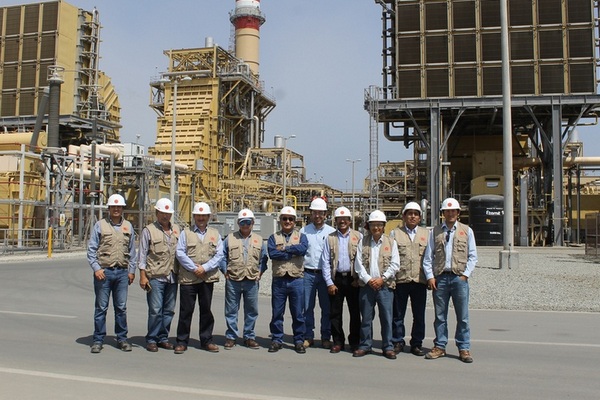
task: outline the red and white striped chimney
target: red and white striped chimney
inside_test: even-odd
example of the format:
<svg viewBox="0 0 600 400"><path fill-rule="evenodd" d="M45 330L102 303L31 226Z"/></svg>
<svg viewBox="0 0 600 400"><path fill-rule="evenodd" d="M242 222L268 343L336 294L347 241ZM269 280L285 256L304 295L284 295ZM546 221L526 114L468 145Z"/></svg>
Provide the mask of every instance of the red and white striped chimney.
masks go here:
<svg viewBox="0 0 600 400"><path fill-rule="evenodd" d="M230 19L235 28L235 53L236 57L249 64L251 71L255 74L259 75L259 55L260 33L260 26L265 22L265 18L260 9L260 0L236 0L235 11L231 14Z"/></svg>

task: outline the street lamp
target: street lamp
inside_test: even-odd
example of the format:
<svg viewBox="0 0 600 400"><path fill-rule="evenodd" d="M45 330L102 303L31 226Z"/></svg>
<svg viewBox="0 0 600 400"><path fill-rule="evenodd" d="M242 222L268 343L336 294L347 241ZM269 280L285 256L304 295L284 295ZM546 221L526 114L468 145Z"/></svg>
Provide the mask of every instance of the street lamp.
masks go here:
<svg viewBox="0 0 600 400"><path fill-rule="evenodd" d="M287 182L287 140L292 139L296 137L296 135L291 135L287 137L282 137L283 141L283 155L282 159L283 165L283 206L285 207L287 203L287 197L286 199L287 193L286 194Z"/></svg>
<svg viewBox="0 0 600 400"><path fill-rule="evenodd" d="M176 129L177 107L177 99L178 83L181 81L190 81L193 79L189 76L182 76L178 73L172 74L166 72L160 82L172 82L173 86L172 124L171 141L171 149L170 160L171 164L170 169L170 196L171 200L175 206L175 210L179 209L176 201L176 170L175 166L176 162Z"/></svg>
<svg viewBox="0 0 600 400"><path fill-rule="evenodd" d="M352 160L350 159L346 159L346 161L352 163L352 184L351 182L352 190L352 214L351 218L352 222L352 229L355 229L355 188L354 184L355 172L355 163L361 161L361 159L356 159Z"/></svg>

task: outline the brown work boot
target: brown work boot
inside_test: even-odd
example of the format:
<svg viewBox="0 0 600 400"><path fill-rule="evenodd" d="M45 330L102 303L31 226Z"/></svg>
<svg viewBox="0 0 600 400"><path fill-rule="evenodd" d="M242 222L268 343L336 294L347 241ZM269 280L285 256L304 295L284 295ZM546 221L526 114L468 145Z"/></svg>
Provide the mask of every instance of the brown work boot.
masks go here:
<svg viewBox="0 0 600 400"><path fill-rule="evenodd" d="M225 344L224 342L224 347L227 351L228 350L232 349L235 345L235 340L231 339L226 339Z"/></svg>
<svg viewBox="0 0 600 400"><path fill-rule="evenodd" d="M444 357L446 354L446 350L438 347L433 347L430 352L428 352L425 356L426 359L436 359L442 357Z"/></svg>
<svg viewBox="0 0 600 400"><path fill-rule="evenodd" d="M459 358L462 362L467 363L472 363L473 361L473 359L470 353L470 351L465 349L466 350L460 350L459 353Z"/></svg>

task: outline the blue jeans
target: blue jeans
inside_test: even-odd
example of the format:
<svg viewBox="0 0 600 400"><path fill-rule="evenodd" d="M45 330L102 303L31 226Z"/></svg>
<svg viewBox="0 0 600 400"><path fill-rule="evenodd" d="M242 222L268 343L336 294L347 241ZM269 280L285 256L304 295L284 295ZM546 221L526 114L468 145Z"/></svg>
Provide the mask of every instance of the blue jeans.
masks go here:
<svg viewBox="0 0 600 400"><path fill-rule="evenodd" d="M321 309L320 330L322 340L330 340L331 336L330 315L330 305L326 282L323 278L321 271L309 272L304 271L304 293L305 295L304 304L305 309L304 313L306 324L306 328L305 339L314 339L315 318L314 313L317 295L318 295L319 305Z"/></svg>
<svg viewBox="0 0 600 400"><path fill-rule="evenodd" d="M425 318L427 291L427 285L415 282L409 283L397 283L394 293L393 322L393 343L397 343L404 342L405 334L405 325L404 321L409 299L410 298L412 314L413 317L410 344L411 347L421 347L425 336Z"/></svg>
<svg viewBox="0 0 600 400"><path fill-rule="evenodd" d="M146 297L148 306L148 331L146 337L146 343L156 343L167 342L171 324L174 314L174 310L176 302L177 288L177 283L170 283L154 279L150 279L151 291L147 293Z"/></svg>
<svg viewBox="0 0 600 400"><path fill-rule="evenodd" d="M258 304L259 282L255 280L251 280L245 279L241 281L235 281L227 279L225 285L225 318L227 327L226 332L226 338L234 340L238 337L238 315L242 296L244 303L244 322L243 339L256 339L255 329L255 325L258 315Z"/></svg>
<svg viewBox="0 0 600 400"><path fill-rule="evenodd" d="M434 345L445 350L448 340L448 332L447 319L450 297L455 311L457 323L455 334L455 341L459 350L470 350L470 335L468 305L469 299L469 287L468 282L453 274L442 274L436 277L437 290L433 292L435 315L434 328L436 336L434 340Z"/></svg>
<svg viewBox="0 0 600 400"><path fill-rule="evenodd" d="M270 323L270 329L273 342L282 343L283 333L283 326L286 301L289 297L289 307L292 318L293 339L295 344L304 341L305 327L305 321L303 312L304 304L304 282L302 278L293 278L287 276L283 277L273 277L272 282L272 319Z"/></svg>
<svg viewBox="0 0 600 400"><path fill-rule="evenodd" d="M105 280L100 280L94 279L95 305L93 343L103 343L106 333L106 318L110 296L112 294L115 319L115 334L118 342L125 341L128 333L126 311L126 305L129 282L128 273L127 269L104 269L105 275Z"/></svg>
<svg viewBox="0 0 600 400"><path fill-rule="evenodd" d="M382 342L382 351L393 350L392 337L392 317L394 293L392 289L385 287L377 291L367 285L360 288L359 299L362 322L361 320L360 342L359 349L371 351L373 342L372 334L373 328L372 324L375 312L375 307L377 304L381 328Z"/></svg>

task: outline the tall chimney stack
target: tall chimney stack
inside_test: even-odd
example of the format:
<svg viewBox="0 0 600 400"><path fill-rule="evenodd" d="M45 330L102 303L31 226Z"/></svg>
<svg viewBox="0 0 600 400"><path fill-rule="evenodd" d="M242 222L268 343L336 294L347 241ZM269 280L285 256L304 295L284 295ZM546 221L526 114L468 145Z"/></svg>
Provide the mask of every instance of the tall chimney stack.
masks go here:
<svg viewBox="0 0 600 400"><path fill-rule="evenodd" d="M231 14L230 19L235 28L235 54L237 58L241 59L249 65L252 72L257 75L259 74L259 54L260 32L260 26L265 22L265 18L260 9L260 0L236 0L235 11Z"/></svg>

